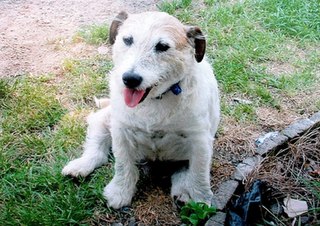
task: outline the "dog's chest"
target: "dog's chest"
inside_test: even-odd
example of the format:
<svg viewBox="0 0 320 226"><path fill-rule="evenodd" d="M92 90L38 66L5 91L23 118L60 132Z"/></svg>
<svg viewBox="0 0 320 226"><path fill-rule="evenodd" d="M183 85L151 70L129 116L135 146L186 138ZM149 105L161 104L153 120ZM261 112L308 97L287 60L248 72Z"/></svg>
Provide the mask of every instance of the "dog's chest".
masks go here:
<svg viewBox="0 0 320 226"><path fill-rule="evenodd" d="M188 159L187 154L188 156L188 145L190 145L186 133L181 132L177 132L167 131L157 130L159 131L153 131L148 133L144 132L134 133L134 137L136 145L136 150L140 152L146 158L153 160L165 160Z"/></svg>

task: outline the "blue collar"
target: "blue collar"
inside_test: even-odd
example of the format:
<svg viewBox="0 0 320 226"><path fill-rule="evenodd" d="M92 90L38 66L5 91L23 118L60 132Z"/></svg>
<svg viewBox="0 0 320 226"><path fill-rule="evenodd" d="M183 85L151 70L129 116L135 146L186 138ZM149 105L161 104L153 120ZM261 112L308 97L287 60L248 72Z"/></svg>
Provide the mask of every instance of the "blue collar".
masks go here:
<svg viewBox="0 0 320 226"><path fill-rule="evenodd" d="M182 91L182 90L179 84L181 82L176 82L178 83L173 84L169 89L154 99L162 99L162 96L166 94L166 93L170 91L175 95L179 95Z"/></svg>

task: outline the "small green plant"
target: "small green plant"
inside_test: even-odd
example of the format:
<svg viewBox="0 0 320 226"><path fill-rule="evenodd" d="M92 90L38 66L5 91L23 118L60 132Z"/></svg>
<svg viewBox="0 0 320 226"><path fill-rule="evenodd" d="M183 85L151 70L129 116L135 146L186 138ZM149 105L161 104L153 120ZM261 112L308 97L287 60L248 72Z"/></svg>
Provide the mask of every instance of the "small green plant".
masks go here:
<svg viewBox="0 0 320 226"><path fill-rule="evenodd" d="M201 202L196 202L192 201L183 206L180 213L180 216L183 223L190 225L201 225L205 223L210 217L216 213L216 208L214 207L210 207L206 204Z"/></svg>

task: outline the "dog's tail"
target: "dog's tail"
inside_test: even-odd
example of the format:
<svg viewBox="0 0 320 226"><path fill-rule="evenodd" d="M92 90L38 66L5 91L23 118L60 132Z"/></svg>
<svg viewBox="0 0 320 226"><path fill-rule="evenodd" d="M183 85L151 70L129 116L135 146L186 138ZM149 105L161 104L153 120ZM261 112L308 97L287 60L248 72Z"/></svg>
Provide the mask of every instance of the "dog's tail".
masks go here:
<svg viewBox="0 0 320 226"><path fill-rule="evenodd" d="M94 97L94 99L95 103L98 108L104 108L110 105L110 99L108 98L100 98Z"/></svg>

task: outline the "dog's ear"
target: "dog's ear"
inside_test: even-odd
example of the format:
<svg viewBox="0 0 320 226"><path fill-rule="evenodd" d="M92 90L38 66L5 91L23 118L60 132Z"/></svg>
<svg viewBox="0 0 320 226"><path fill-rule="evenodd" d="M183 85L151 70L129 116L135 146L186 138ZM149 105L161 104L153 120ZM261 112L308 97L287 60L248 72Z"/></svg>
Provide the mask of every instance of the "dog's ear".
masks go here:
<svg viewBox="0 0 320 226"><path fill-rule="evenodd" d="M202 32L199 27L193 26L187 28L187 36L190 41L191 45L194 47L195 51L195 58L197 62L201 62L203 60L206 48L206 41L204 36Z"/></svg>
<svg viewBox="0 0 320 226"><path fill-rule="evenodd" d="M116 37L118 33L118 30L119 28L128 17L128 14L126 12L122 11L115 17L115 18L112 22L109 31L109 41L111 45L113 45L115 41Z"/></svg>

